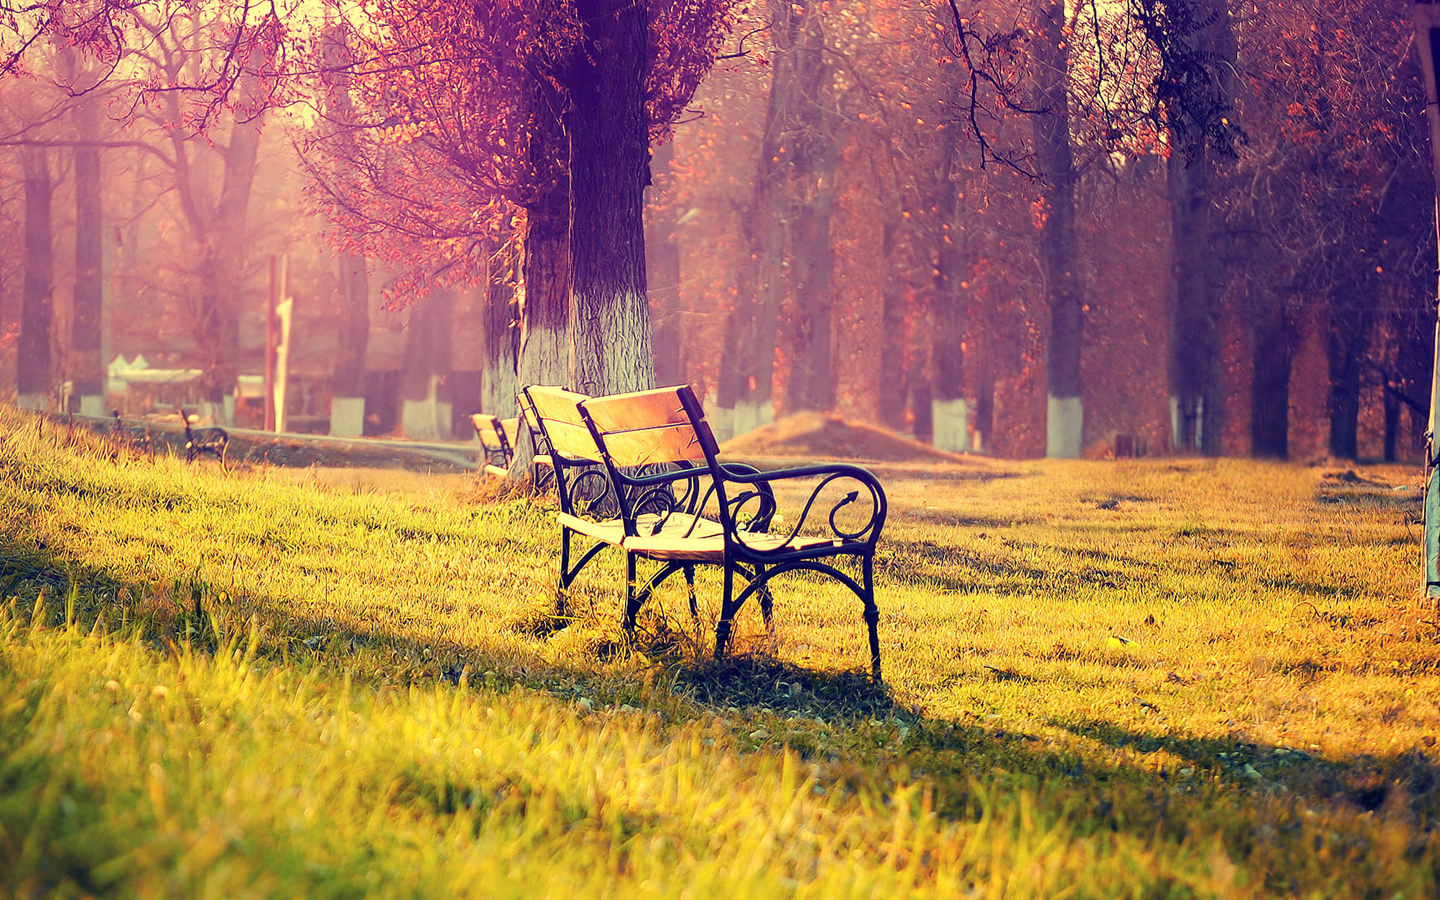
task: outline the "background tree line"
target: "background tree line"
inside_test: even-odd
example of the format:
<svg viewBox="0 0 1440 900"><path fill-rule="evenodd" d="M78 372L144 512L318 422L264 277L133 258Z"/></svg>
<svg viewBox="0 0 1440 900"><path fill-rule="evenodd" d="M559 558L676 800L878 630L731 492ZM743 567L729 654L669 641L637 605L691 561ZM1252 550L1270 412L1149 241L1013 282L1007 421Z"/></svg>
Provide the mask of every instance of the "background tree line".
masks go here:
<svg viewBox="0 0 1440 900"><path fill-rule="evenodd" d="M837 3L767 0L746 7L652 2L632 29L605 3L503 2L479 12L396 1L372 5L378 24L333 16L302 42L262 41L217 57L204 32L225 23L172 14L126 21L148 37L107 58L56 40L26 48L28 78L4 80L0 133L0 382L23 398L46 395L62 380L86 397L102 375L101 331L112 350L166 346L201 370L211 398L255 365L269 253L289 253L305 322L300 347L338 399L364 402L371 431L444 432L456 415L482 408L507 414L518 381L566 381L592 390L689 381L699 386L720 429L739 433L778 416L817 409L875 422L955 450L1064 456L1129 449L1280 456L1414 456L1425 423L1433 321L1434 203L1407 3L1258 4L1200 0ZM644 241L612 223L613 199L647 183ZM136 92L133 84L228 81L223 104L206 92ZM281 47L320 63L302 104ZM606 133L615 104L638 111L625 141ZM591 88L625 82L641 99L586 98ZM515 39L525 51L507 62L485 49Z"/></svg>

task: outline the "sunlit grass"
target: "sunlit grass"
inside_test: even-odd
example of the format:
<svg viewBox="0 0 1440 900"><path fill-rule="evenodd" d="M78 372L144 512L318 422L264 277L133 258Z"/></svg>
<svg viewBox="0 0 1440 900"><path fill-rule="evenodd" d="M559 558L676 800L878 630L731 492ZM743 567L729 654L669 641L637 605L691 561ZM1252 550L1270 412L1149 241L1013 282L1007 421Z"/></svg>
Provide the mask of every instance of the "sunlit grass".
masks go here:
<svg viewBox="0 0 1440 900"><path fill-rule="evenodd" d="M1001 896L1431 896L1436 892L1440 659L1432 613L1417 603L1418 473L1399 468L1361 468L1359 481L1324 477L1325 470L1236 461L1008 463L884 471L891 505L878 578L887 691L869 688L859 603L824 579L780 582L773 638L752 608L743 612L738 661L721 667L707 661L717 582L703 576L701 623L691 624L681 590L665 589L645 611L638 647L628 650L618 628L621 566L604 557L584 573L571 599L576 621L555 631L556 528L547 505L486 495L456 479L263 469L227 474L214 464L135 460L95 438L0 410L0 893L176 895L863 896L918 894Z"/></svg>

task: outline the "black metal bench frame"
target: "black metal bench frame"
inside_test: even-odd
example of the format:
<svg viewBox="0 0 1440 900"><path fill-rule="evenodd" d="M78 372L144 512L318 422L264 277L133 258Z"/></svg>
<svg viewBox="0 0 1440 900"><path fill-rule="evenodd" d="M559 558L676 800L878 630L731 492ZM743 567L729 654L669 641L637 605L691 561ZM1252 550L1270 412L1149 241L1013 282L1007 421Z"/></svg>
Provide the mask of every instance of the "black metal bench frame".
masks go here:
<svg viewBox="0 0 1440 900"><path fill-rule="evenodd" d="M723 657L731 636L734 617L752 595L759 595L767 627L772 625L768 584L780 574L809 570L834 578L861 599L867 629L873 679L882 681L874 582L874 557L887 512L886 495L877 477L861 467L844 464L823 464L763 472L720 463L718 446L698 400L688 386L579 400L579 408L606 465L626 522L636 522L645 497L676 480L695 477L693 469L647 475L637 465L702 466L707 470L707 494L686 511L713 509L721 529L719 536L663 528L650 535L628 528L622 544L627 556L627 625L653 588L675 570L684 569L693 586L693 565L701 562L722 565L724 586L714 654ZM773 487L777 482L806 478L816 482L788 534L768 534L777 510ZM642 557L661 562L662 570L639 592L634 589L635 559ZM842 556L856 560L860 570L858 580L831 564ZM820 499L837 484L846 489L825 515ZM868 511L855 526L840 524L841 511L862 512L868 502ZM737 574L749 582L736 593Z"/></svg>

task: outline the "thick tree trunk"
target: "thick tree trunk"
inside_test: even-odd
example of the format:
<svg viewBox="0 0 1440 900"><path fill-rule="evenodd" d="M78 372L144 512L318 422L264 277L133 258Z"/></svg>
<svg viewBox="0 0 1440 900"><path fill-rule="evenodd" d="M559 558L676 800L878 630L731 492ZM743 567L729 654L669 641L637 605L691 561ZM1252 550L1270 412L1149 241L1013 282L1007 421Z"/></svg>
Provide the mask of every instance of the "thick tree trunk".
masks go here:
<svg viewBox="0 0 1440 900"><path fill-rule="evenodd" d="M1369 347L1372 316L1369 312L1355 309L1340 298L1333 300L1329 320L1327 347L1329 379L1329 452L1334 457L1353 460L1358 457L1358 424L1361 368Z"/></svg>
<svg viewBox="0 0 1440 900"><path fill-rule="evenodd" d="M403 370L401 376L402 428L406 437L419 440L449 439L451 430L451 408L445 387L445 380L451 369L451 337L454 320L455 293L450 289L437 289L429 296L417 302L409 311Z"/></svg>
<svg viewBox="0 0 1440 900"><path fill-rule="evenodd" d="M53 187L46 150L38 148L24 148L21 152L24 181L25 213L24 239L26 256L17 358L17 382L20 406L42 410L50 405L53 389L51 365L51 328L53 305L53 246L51 208Z"/></svg>
<svg viewBox="0 0 1440 900"><path fill-rule="evenodd" d="M931 303L930 356L931 380L929 386L931 405L929 419L932 443L939 449L955 452L969 451L970 412L965 390L965 351L968 296L960 285L964 278L964 262L957 220L958 192L952 177L958 158L958 124L945 126L942 136L942 159L934 204L940 226L936 235ZM917 420L917 436L921 426Z"/></svg>
<svg viewBox="0 0 1440 900"><path fill-rule="evenodd" d="M717 423L723 430L741 434L773 419L774 364L779 320L785 287L783 271L784 225L781 207L785 183L785 142L787 125L798 102L796 54L792 51L797 33L795 7L783 0L771 0L771 15L777 52L772 55L771 78L750 203L742 221L746 252L736 276L736 306L727 325L718 391Z"/></svg>
<svg viewBox="0 0 1440 900"><path fill-rule="evenodd" d="M638 390L654 386L651 321L646 289L643 217L643 195L648 163L648 130L644 110L644 80L646 57L646 6L627 0L577 0L576 7L584 27L584 40L569 81L571 104L566 116L571 138L572 229L571 236L575 314L573 333L574 389L593 395Z"/></svg>
<svg viewBox="0 0 1440 900"><path fill-rule="evenodd" d="M1208 153L1202 141L1189 157L1177 150L1169 159L1169 179L1172 208L1174 291L1172 317L1170 374L1172 418L1172 444L1176 450L1218 455L1221 417L1220 358L1218 319L1219 274L1215 259L1210 214L1211 202L1208 173Z"/></svg>
<svg viewBox="0 0 1440 900"><path fill-rule="evenodd" d="M792 327L793 354L787 403L789 412L804 410L824 411L833 406L835 380L832 361L832 337L834 250L829 229L835 202L838 141L813 99L801 119L801 136L797 137L791 175L794 221L791 237L790 270L794 287Z"/></svg>
<svg viewBox="0 0 1440 900"><path fill-rule="evenodd" d="M677 219L670 168L674 152L673 142L668 142L654 149L650 162L651 184L647 199L649 210L646 239L647 284L654 330L655 381L657 385L674 385L686 382L682 348L684 312L680 293L681 253L677 233Z"/></svg>
<svg viewBox="0 0 1440 900"><path fill-rule="evenodd" d="M1219 327L1219 300L1224 280L1211 213L1213 203L1210 180L1212 131L1225 127L1218 122L1200 121L1200 111L1175 108L1170 111L1169 187L1171 202L1174 285L1169 376L1172 414L1172 446L1179 451L1191 451L1213 456L1221 452L1223 397ZM1192 8L1179 20L1197 23L1195 32L1181 38L1204 57L1207 70L1202 74L1213 82L1213 103L1227 107L1233 94L1233 74L1236 64L1236 45L1225 0L1179 0Z"/></svg>
<svg viewBox="0 0 1440 900"><path fill-rule="evenodd" d="M520 331L516 306L513 300L513 280L508 266L498 267L492 263L487 276L486 293L483 311L483 326L484 355L481 382L481 409L486 413L504 418L514 415L516 409L517 369ZM519 439L512 435L512 440L518 443Z"/></svg>
<svg viewBox="0 0 1440 900"><path fill-rule="evenodd" d="M905 430L908 383L906 367L906 320L907 308L896 243L899 230L899 221L888 216L882 227L882 260L886 268L881 314L882 330L879 358L878 386L880 422L896 432Z"/></svg>
<svg viewBox="0 0 1440 900"><path fill-rule="evenodd" d="M103 214L101 198L101 149L93 144L76 146L74 153L76 204L75 258L76 262L71 327L70 375L74 383L76 411L93 416L105 416L106 362L102 355L103 281ZM80 98L77 110L77 132L81 141L95 141L98 137L98 118L94 97Z"/></svg>
<svg viewBox="0 0 1440 900"><path fill-rule="evenodd" d="M1080 457L1083 445L1083 411L1081 391L1081 359L1083 343L1083 311L1081 291L1076 273L1078 250L1075 226L1075 175L1069 128L1068 93L1069 62L1068 41L1064 29L1066 4L1060 0L1045 0L1036 12L1033 66L1036 83L1036 106L1045 112L1033 118L1035 149L1043 183L1044 216L1040 231L1040 254L1045 293L1051 316L1047 361L1047 457Z"/></svg>
<svg viewBox="0 0 1440 900"><path fill-rule="evenodd" d="M363 256L344 254L340 257L338 270L341 313L338 319L337 351L332 372L330 434L340 436L360 436L364 430L367 353L370 324L369 312L370 284L366 261Z"/></svg>
<svg viewBox="0 0 1440 900"><path fill-rule="evenodd" d="M239 349L239 317L245 267L245 229L248 206L257 165L260 134L259 122L236 122L232 127L229 144L225 149L223 182L211 225L204 230L202 239L201 292L197 337L202 357L201 385L205 400L218 409L237 381Z"/></svg>
<svg viewBox="0 0 1440 900"><path fill-rule="evenodd" d="M1270 291L1262 289L1255 298L1251 312L1253 337L1252 360L1251 424L1252 456L1288 459L1289 388L1292 354L1292 329L1285 312L1283 299Z"/></svg>

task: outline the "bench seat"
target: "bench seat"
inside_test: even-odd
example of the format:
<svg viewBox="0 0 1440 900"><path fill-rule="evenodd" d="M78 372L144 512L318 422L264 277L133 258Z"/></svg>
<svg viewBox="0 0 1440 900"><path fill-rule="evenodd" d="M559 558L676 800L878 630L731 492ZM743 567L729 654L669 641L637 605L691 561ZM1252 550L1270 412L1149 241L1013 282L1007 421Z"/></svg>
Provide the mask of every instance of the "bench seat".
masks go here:
<svg viewBox="0 0 1440 900"><path fill-rule="evenodd" d="M717 524L716 534L684 536L672 533L668 528L656 536L625 537L622 545L625 550L653 560L722 563L725 557L724 529ZM840 547L842 542L828 538L812 537L789 537L785 535L745 534L740 539L747 548L766 553L811 550L828 545Z"/></svg>
<svg viewBox="0 0 1440 900"><path fill-rule="evenodd" d="M673 513L666 517L660 533L649 538L653 540L659 538L676 541L717 540L723 541L723 526L713 520L681 513ZM595 521L562 512L557 516L560 524L592 539L628 548L628 541L643 539L634 537L626 538L624 519L618 518ZM643 514L636 517L637 530L643 535L650 535L663 517L656 514Z"/></svg>

